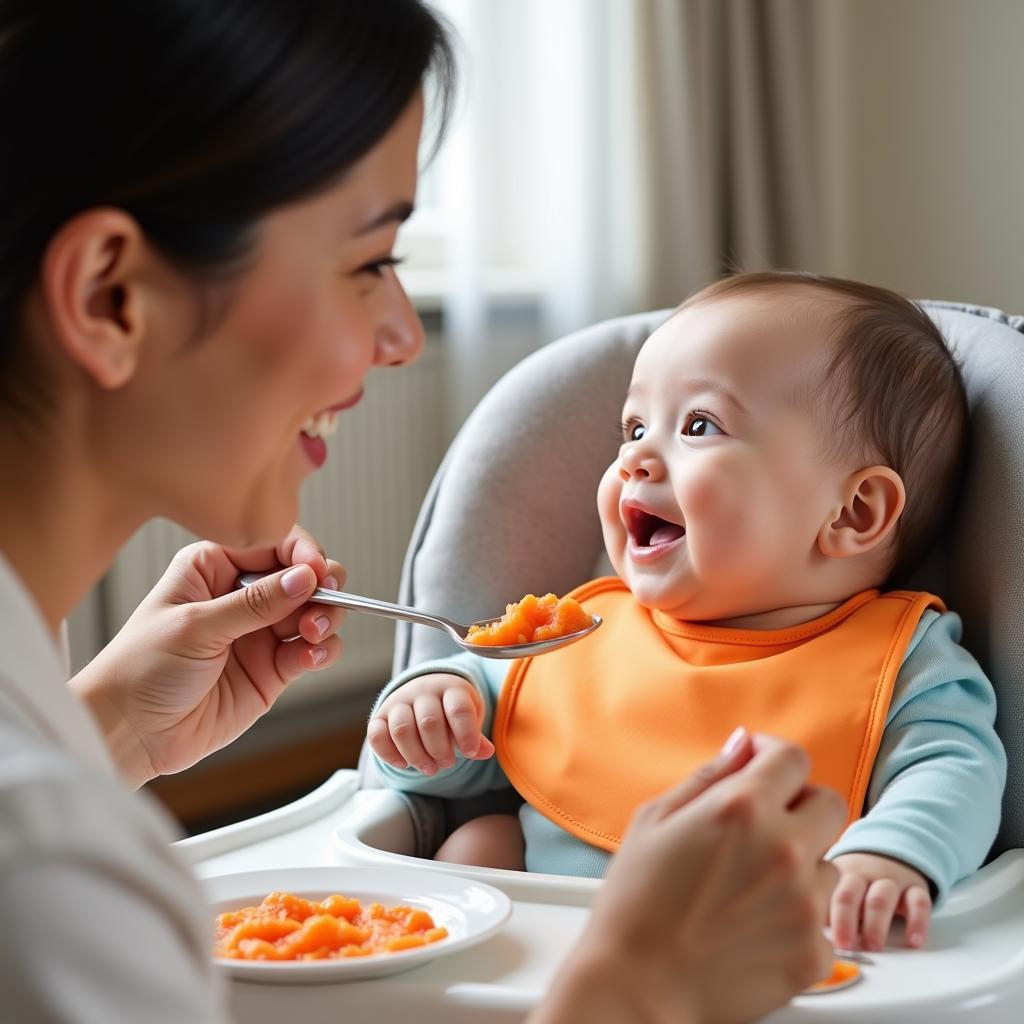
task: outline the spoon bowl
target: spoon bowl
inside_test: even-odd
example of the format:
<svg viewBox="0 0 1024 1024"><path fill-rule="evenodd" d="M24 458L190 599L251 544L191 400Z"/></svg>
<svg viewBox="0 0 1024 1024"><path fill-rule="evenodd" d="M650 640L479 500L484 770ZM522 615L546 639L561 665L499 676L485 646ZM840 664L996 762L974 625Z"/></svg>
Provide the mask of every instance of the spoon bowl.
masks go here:
<svg viewBox="0 0 1024 1024"><path fill-rule="evenodd" d="M596 630L603 622L601 616L593 616L593 624L585 629L559 637L519 644L501 645L485 645L473 643L466 638L471 626L487 626L501 618L484 619L468 624L461 624L442 616L426 613L411 607L339 591L318 587L308 599L314 602L333 605L356 611L433 627L445 631L457 645L482 657L501 659L528 657L551 652L586 637ZM244 573L239 578L240 586L250 586L271 573Z"/></svg>

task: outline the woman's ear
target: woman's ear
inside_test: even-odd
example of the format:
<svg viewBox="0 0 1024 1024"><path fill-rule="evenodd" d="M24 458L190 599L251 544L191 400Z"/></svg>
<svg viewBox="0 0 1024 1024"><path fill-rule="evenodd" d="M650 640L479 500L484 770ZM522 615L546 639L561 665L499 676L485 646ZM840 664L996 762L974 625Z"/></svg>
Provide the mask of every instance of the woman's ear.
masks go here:
<svg viewBox="0 0 1024 1024"><path fill-rule="evenodd" d="M41 274L41 289L46 309L58 346L102 388L116 389L132 378L138 362L145 323L143 293L139 272L147 250L141 229L133 217L118 209L98 208L83 212L65 223L51 240L44 255Z"/></svg>
<svg viewBox="0 0 1024 1024"><path fill-rule="evenodd" d="M818 534L818 549L827 557L842 558L866 553L875 549L890 536L905 506L906 497L904 484L898 473L886 466L873 466L858 471L850 476L844 484L843 504L832 510Z"/></svg>

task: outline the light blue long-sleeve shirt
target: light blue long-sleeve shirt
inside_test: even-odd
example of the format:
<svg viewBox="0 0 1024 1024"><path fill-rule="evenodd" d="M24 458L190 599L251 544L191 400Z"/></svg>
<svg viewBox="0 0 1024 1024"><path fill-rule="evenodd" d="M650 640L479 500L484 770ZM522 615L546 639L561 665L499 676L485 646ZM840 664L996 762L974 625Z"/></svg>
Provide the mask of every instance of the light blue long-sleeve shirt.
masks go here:
<svg viewBox="0 0 1024 1024"><path fill-rule="evenodd" d="M974 658L960 645L961 623L958 615L927 610L917 625L899 672L867 794L865 816L850 825L827 856L866 851L895 858L913 866L932 882L940 902L954 883L980 867L997 833L1006 771L1005 753L994 729L995 699L993 688ZM526 843L526 868L531 871L594 877L603 876L611 855L567 832L526 803L519 812ZM496 757L482 762L457 756L455 765L428 777L411 768L398 770L377 759L376 766L386 784L403 791L449 797L475 795L510 785ZM374 709L394 690L417 676L444 671L465 677L484 701L483 733L490 737L497 700L510 663L463 653L446 660L419 664L393 679L379 696Z"/></svg>

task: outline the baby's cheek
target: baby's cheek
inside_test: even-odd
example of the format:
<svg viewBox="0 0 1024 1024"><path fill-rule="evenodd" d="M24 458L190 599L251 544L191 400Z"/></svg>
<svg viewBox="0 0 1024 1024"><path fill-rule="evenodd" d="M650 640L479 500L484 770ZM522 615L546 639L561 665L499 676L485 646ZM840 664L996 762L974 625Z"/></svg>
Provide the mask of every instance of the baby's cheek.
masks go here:
<svg viewBox="0 0 1024 1024"><path fill-rule="evenodd" d="M618 512L618 508L622 485L618 473L618 463L614 463L604 472L597 491L597 508L601 523L607 534L608 528L617 525L621 528L621 522Z"/></svg>
<svg viewBox="0 0 1024 1024"><path fill-rule="evenodd" d="M613 463L605 473L598 487L596 502L606 551L616 571L622 574L621 551L626 539L626 533L619 514L619 502L621 495L621 480L618 474L618 463Z"/></svg>
<svg viewBox="0 0 1024 1024"><path fill-rule="evenodd" d="M688 479L681 497L686 516L688 531L692 536L691 557L709 571L725 572L729 566L746 563L757 554L759 535L759 510L748 489L733 473L707 471Z"/></svg>
<svg viewBox="0 0 1024 1024"><path fill-rule="evenodd" d="M681 483L679 497L688 524L725 525L742 517L746 498L746 489L735 468L727 460L708 455L702 461L696 471L689 474Z"/></svg>

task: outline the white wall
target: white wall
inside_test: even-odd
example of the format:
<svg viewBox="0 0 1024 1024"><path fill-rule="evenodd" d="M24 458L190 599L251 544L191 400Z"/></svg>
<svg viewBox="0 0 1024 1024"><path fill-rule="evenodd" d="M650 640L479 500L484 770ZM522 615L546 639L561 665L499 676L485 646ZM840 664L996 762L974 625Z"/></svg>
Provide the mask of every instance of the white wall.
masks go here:
<svg viewBox="0 0 1024 1024"><path fill-rule="evenodd" d="M835 64L833 107L838 118L831 131L835 227L832 271L889 285L912 296L962 300L1001 307L1010 312L1024 312L1024 4L1020 0L839 0L834 6L833 36L825 56Z"/></svg>

